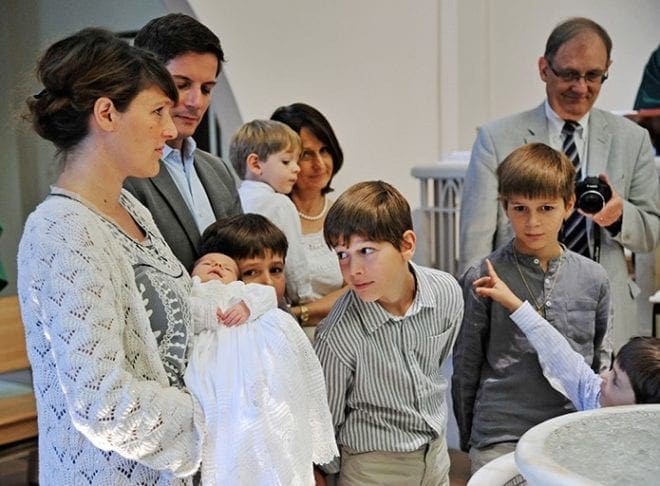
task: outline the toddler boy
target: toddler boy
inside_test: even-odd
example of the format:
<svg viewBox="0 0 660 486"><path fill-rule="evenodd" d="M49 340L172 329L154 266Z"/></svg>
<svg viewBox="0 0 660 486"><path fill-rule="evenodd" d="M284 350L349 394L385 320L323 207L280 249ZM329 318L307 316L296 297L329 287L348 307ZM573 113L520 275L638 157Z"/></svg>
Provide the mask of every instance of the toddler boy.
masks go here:
<svg viewBox="0 0 660 486"><path fill-rule="evenodd" d="M532 143L514 150L497 168L499 199L511 223L515 238L488 257L499 275L507 281L515 294L525 296L536 311L551 323L583 357L595 373L609 368L612 348L609 333L611 322L610 289L606 272L598 263L569 250L558 241L558 234L564 221L573 210L575 169L565 155L542 143ZM519 437L533 426L553 417L576 410L570 401L550 385L544 377L535 350L522 332L511 323L508 310L500 304L479 296L472 283L487 272L485 259L466 270L462 278L465 306L463 324L453 351L452 397L460 435L461 449L469 452L473 472L491 460L514 450Z"/></svg>
<svg viewBox="0 0 660 486"><path fill-rule="evenodd" d="M343 277L350 290L339 299L317 329L315 349L324 370L329 403L342 460L322 466L326 473L339 473L339 485L420 484L448 484L449 460L445 438L446 406L444 399L447 383L440 370L457 335L463 312L463 304L458 284L450 274L411 263L416 242L408 203L394 187L382 181L360 182L351 187L338 198L327 214L324 229L325 240L337 253Z"/></svg>
<svg viewBox="0 0 660 486"><path fill-rule="evenodd" d="M243 181L238 189L244 212L261 214L267 218L284 233L288 242L288 250L286 256L289 263L285 266L287 296L289 301L296 304L309 300L312 295L311 283L309 277L309 268L302 243L302 231L299 217L295 206L286 194L290 193L299 173L298 159L301 149L300 138L293 130L283 123L271 120L254 120L243 125L231 139L229 157L238 175Z"/></svg>

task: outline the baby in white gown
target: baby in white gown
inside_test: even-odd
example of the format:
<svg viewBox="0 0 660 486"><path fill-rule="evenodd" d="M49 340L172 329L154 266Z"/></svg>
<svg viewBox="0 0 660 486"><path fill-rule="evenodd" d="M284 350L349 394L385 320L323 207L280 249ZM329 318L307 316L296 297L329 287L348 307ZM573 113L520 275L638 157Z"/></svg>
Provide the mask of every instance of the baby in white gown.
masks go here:
<svg viewBox="0 0 660 486"><path fill-rule="evenodd" d="M195 335L191 357L185 376L186 385L202 404L206 419L206 433L202 464L202 484L209 485L314 485L313 464L328 464L338 453L321 368L309 341L292 316L277 308L275 290L268 286L237 281L238 267L232 259L220 253L208 253L194 265L191 304Z"/></svg>

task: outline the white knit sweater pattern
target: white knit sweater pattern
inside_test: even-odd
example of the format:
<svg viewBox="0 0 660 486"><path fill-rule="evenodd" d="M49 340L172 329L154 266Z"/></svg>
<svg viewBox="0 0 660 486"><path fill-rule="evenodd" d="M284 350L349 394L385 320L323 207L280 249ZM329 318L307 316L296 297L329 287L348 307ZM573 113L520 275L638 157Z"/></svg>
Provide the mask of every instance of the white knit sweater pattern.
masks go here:
<svg viewBox="0 0 660 486"><path fill-rule="evenodd" d="M190 484L192 474L198 469L201 456L204 418L199 404L187 391L170 385L150 322L143 295L135 282L135 274L126 253L130 240L77 198L50 196L27 219L18 254L18 289L38 408L40 485L91 484L95 485ZM151 237L156 271L162 270L166 280L178 263L163 240L148 211L124 190L120 201ZM189 292L190 280L185 276L171 278L173 290L162 298ZM190 319L186 302L184 316Z"/></svg>

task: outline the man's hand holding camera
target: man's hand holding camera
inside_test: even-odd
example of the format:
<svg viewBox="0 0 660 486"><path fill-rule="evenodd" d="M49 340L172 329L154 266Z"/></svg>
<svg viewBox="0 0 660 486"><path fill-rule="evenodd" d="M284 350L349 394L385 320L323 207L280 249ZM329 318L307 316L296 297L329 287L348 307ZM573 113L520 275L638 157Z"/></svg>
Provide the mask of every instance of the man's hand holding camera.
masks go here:
<svg viewBox="0 0 660 486"><path fill-rule="evenodd" d="M607 174L602 173L597 177L587 177L576 184L576 209L582 214L591 218L598 225L606 228L615 235L620 228L620 221L623 211L623 199L616 191L612 185Z"/></svg>

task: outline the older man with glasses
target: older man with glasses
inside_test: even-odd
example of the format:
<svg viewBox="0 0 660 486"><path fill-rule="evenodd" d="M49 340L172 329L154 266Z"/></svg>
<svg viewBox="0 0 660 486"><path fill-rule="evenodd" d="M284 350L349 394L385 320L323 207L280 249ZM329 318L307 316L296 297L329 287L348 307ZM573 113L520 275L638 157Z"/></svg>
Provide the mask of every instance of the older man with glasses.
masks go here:
<svg viewBox="0 0 660 486"><path fill-rule="evenodd" d="M498 190L497 167L513 150L526 143L541 142L564 152L576 167L578 181L590 175L594 192L612 192L606 204L588 214L577 210L568 216L564 224L562 240L564 247L600 262L609 275L613 305L613 328L603 339L611 341L613 333L616 350L633 335L645 333L640 329L635 298L639 289L629 276L624 253L626 248L634 252L654 252L660 235L660 191L648 132L627 119L593 107L611 67L612 40L601 26L587 18L572 18L558 25L549 36L544 54L538 61L540 78L546 85L546 100L534 109L490 122L481 127L474 144L463 190L460 219L461 265L463 269L509 241L513 235L504 211L497 199ZM476 463L484 463L513 449L517 439L507 424L475 418L475 402L484 366L492 368L488 374L512 389L519 385L518 377L508 372L510 360L495 359L484 353L485 346L474 345L453 370L452 392L462 447ZM572 278L569 274L559 275L561 261L545 270L532 261L525 271L538 295L549 296L557 278ZM595 320L594 304L586 300L586 292L568 301L545 303L562 307L561 315L568 315L587 324ZM543 230L537 218L530 218L528 234L542 236ZM485 343L492 339L491 329L477 331ZM464 320L461 331L477 333L470 322ZM513 406L511 414L517 413L512 402L496 404L501 409ZM573 336L577 341L589 335L588 330L584 336ZM567 404L566 413L573 408ZM602 347L613 349L611 344Z"/></svg>
<svg viewBox="0 0 660 486"><path fill-rule="evenodd" d="M614 313L613 336L615 350L633 335L649 333L641 329L637 314L638 287L630 277L624 256L624 248L634 252L650 252L655 250L660 236L660 193L650 140L647 132L629 120L593 107L601 89L609 74L612 42L607 32L594 21L584 18L571 18L558 25L549 36L544 54L538 61L539 74L546 87L546 100L535 109L490 122L481 127L473 147L461 202L460 231L462 248L461 265L462 270L511 239L512 233L506 217L497 199L497 179L495 173L498 164L514 149L528 142L542 142L566 153L576 166L578 179L600 176L602 184L611 188L611 198L601 209L590 215L576 211L564 224L564 244L570 249L599 261L607 271L611 281ZM579 312L579 295L570 304Z"/></svg>

